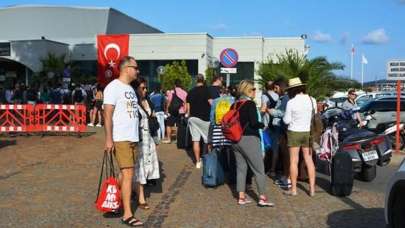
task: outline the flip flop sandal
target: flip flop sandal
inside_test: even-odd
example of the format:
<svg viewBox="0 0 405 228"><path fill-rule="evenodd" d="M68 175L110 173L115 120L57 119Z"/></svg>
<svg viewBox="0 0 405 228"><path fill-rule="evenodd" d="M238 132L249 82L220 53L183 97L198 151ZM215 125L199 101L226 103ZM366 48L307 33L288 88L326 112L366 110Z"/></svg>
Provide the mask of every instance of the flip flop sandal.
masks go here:
<svg viewBox="0 0 405 228"><path fill-rule="evenodd" d="M284 191L283 193L284 195L293 196L297 196L297 192L294 192L290 190L288 191Z"/></svg>
<svg viewBox="0 0 405 228"><path fill-rule="evenodd" d="M149 210L150 208L148 204L146 203L142 203L144 204L138 204L138 207L144 210Z"/></svg>
<svg viewBox="0 0 405 228"><path fill-rule="evenodd" d="M126 225L128 226L135 227L139 227L144 225L141 221L137 219L133 216L132 216L128 218L124 220L125 219L121 219L121 223Z"/></svg>

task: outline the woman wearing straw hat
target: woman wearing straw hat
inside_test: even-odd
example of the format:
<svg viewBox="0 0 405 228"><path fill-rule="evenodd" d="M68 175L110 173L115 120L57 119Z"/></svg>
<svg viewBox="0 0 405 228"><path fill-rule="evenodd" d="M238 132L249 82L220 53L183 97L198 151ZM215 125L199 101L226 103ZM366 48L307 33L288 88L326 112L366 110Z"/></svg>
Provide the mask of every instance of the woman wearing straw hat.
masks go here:
<svg viewBox="0 0 405 228"><path fill-rule="evenodd" d="M300 148L303 152L304 161L306 165L308 173L310 186L309 193L310 196L314 196L315 192L315 167L312 158L312 150L310 150L310 130L312 114L317 112L316 101L315 99L306 94L306 85L297 77L289 80L288 94L290 98L287 104L285 115L283 119L288 126L288 143L290 154L290 174L292 185L290 190L283 193L293 196L297 195L297 185L298 165Z"/></svg>

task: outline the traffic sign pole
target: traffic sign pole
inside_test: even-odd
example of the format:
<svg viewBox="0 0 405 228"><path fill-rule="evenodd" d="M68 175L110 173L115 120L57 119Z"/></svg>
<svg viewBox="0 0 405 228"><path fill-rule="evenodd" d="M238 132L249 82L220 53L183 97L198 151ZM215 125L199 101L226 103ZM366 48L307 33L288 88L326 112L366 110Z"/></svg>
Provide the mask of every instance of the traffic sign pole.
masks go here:
<svg viewBox="0 0 405 228"><path fill-rule="evenodd" d="M396 153L399 153L400 151L400 116L400 112L401 106L400 108L401 92L401 81L399 80L397 80L397 103L396 124Z"/></svg>
<svg viewBox="0 0 405 228"><path fill-rule="evenodd" d="M230 73L236 73L236 68L231 68L234 67L238 63L239 57L239 56L235 49L229 48L225 48L220 54L220 61L223 66L227 68L221 68L221 71L223 71L223 73L226 73L226 86L229 87L230 85Z"/></svg>

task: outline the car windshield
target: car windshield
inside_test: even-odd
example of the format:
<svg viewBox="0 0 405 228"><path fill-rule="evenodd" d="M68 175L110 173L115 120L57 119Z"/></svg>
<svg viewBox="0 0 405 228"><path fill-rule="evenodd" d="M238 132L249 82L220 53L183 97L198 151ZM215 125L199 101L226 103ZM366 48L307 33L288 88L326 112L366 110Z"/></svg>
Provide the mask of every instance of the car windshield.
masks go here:
<svg viewBox="0 0 405 228"><path fill-rule="evenodd" d="M361 107L366 104L372 101L373 99L367 96L368 97L361 98L356 101L357 105L360 107Z"/></svg>

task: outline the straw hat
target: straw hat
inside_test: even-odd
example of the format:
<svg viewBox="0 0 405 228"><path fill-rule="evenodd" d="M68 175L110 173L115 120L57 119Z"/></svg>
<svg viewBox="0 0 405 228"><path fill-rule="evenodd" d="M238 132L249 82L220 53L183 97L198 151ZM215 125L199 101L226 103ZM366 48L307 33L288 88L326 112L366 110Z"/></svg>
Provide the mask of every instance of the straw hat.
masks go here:
<svg viewBox="0 0 405 228"><path fill-rule="evenodd" d="M288 89L289 89L301 86L305 86L306 84L301 82L300 78L297 77L289 79L288 85Z"/></svg>

